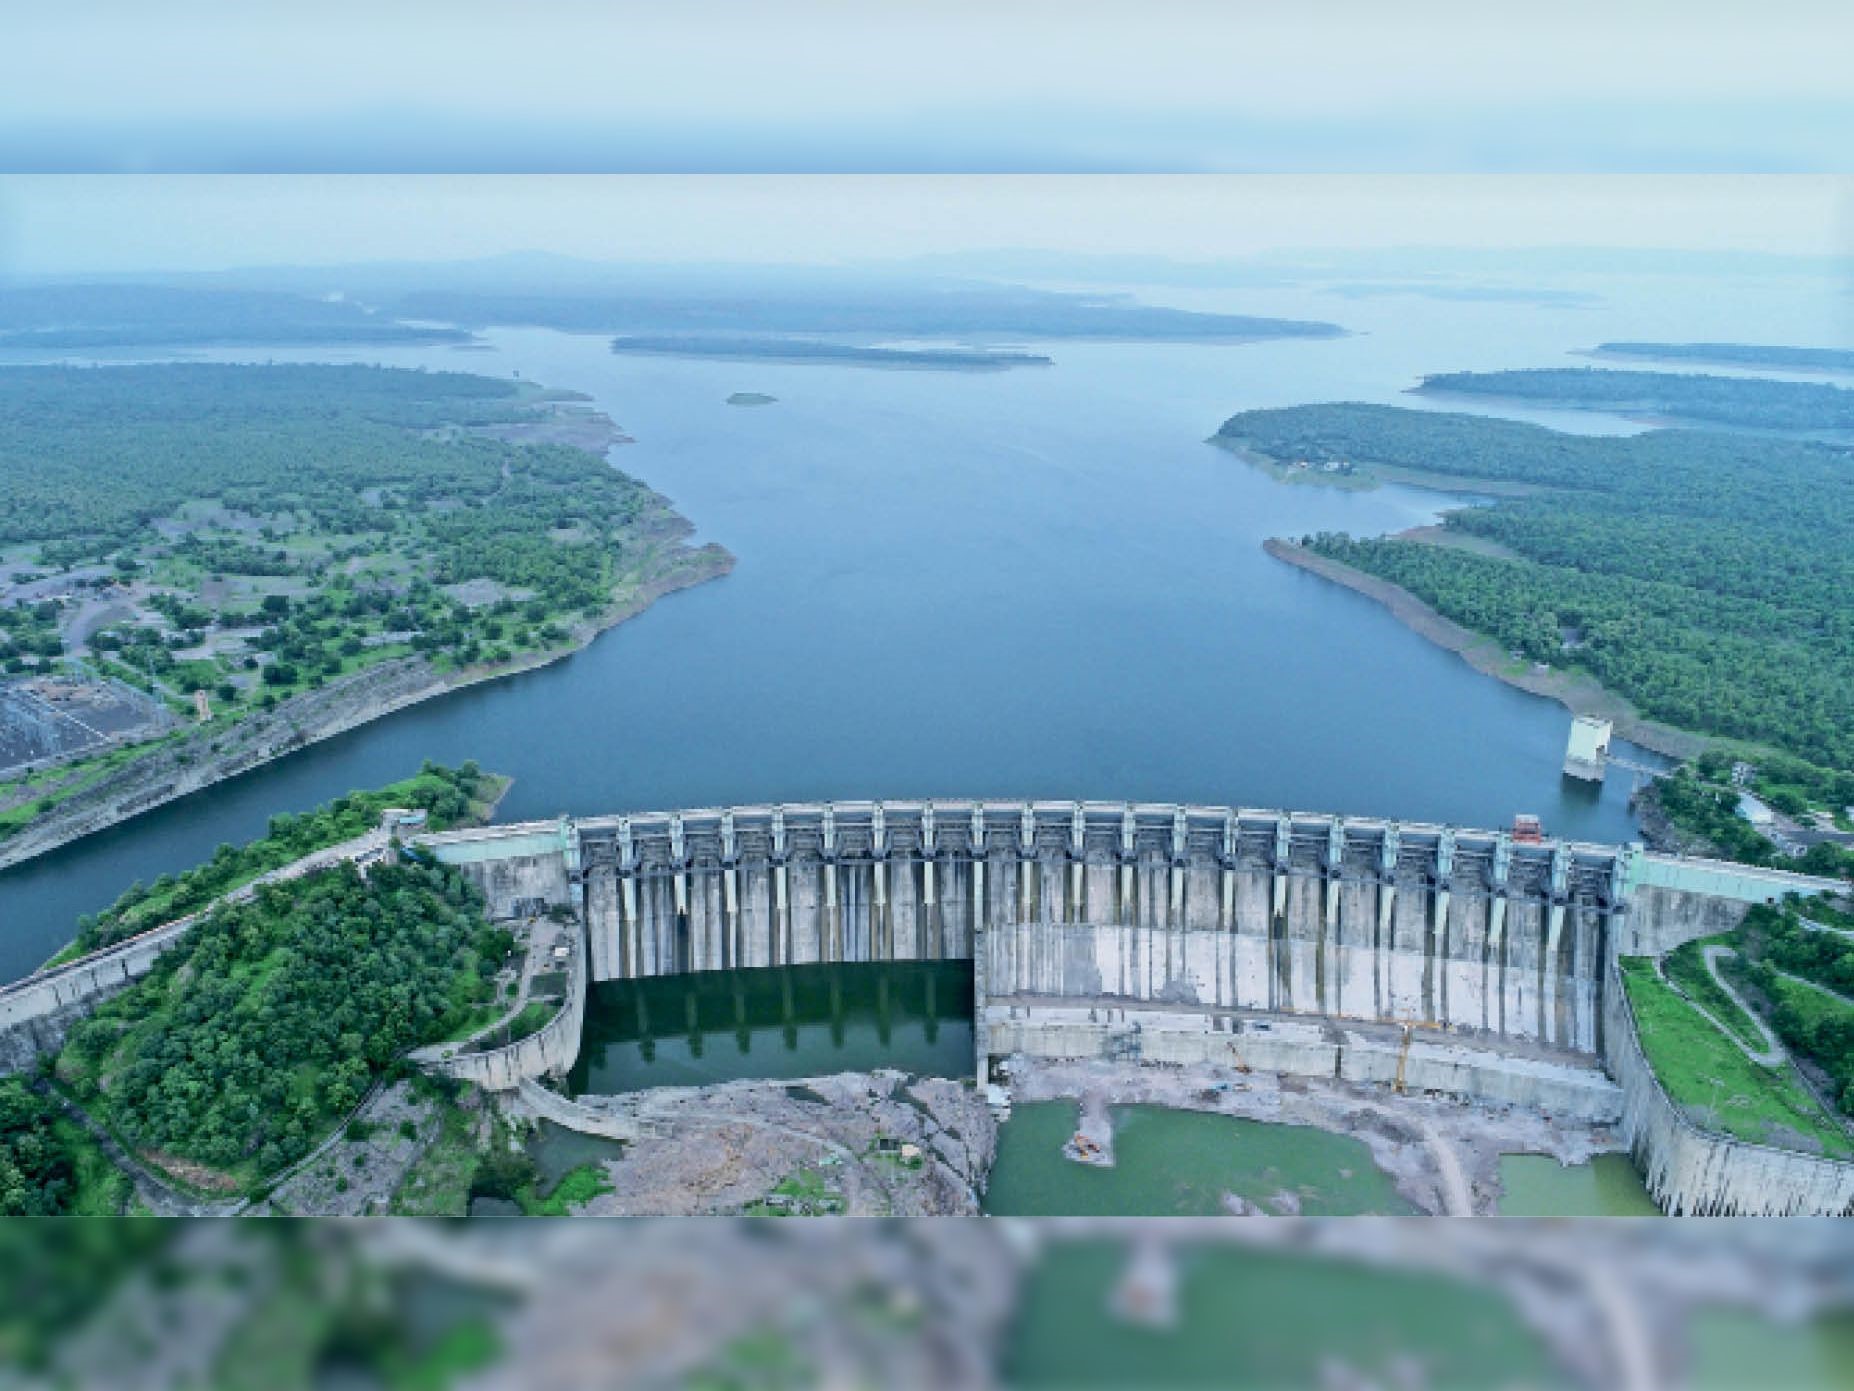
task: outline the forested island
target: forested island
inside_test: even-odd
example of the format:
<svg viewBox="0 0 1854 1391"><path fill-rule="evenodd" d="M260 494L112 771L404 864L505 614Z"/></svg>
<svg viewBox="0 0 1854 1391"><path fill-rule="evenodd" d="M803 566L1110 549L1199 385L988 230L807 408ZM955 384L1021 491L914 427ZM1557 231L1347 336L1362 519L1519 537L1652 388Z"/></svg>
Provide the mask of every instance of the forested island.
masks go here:
<svg viewBox="0 0 1854 1391"><path fill-rule="evenodd" d="M1502 657L1482 667L1546 690L1537 672L1585 673L1651 721L1723 740L1766 765L1761 774L1805 806L1837 813L1854 794L1854 547L1854 468L1844 452L1829 446L1732 434L1663 430L1626 438L1573 436L1518 422L1354 404L1249 411L1226 421L1214 442L1272 465L1507 494L1492 505L1451 510L1438 537L1358 539L1329 533L1302 538L1294 553L1389 583L1459 626L1492 639ZM1827 844L1809 852L1814 868L1854 863L1854 856ZM1685 811L1694 823L1705 814L1697 796Z"/></svg>
<svg viewBox="0 0 1854 1391"><path fill-rule="evenodd" d="M614 338L610 346L614 353L689 357L724 360L765 360L802 363L939 370L994 371L1017 367L1052 365L1050 357L1025 352L950 347L909 349L857 345L810 339L771 336L671 335L633 335Z"/></svg>
<svg viewBox="0 0 1854 1391"><path fill-rule="evenodd" d="M0 751L0 860L17 859L297 746L452 686L559 657L666 591L725 571L731 559L717 547L687 548L688 524L644 484L610 467L597 451L620 436L574 399L503 379L371 367L188 365L0 368L0 700L25 713ZM36 711L46 739L25 737Z"/></svg>
<svg viewBox="0 0 1854 1391"><path fill-rule="evenodd" d="M1726 343L1604 342L1592 350L1593 355L1781 370L1809 371L1854 372L1854 349L1816 348Z"/></svg>
<svg viewBox="0 0 1854 1391"><path fill-rule="evenodd" d="M1422 393L1494 397L1557 406L1760 429L1804 431L1854 429L1854 391L1828 384L1708 375L1581 368L1553 368L1504 371L1443 373L1426 376L1415 390Z"/></svg>
<svg viewBox="0 0 1854 1391"><path fill-rule="evenodd" d="M0 351L46 351L137 346L181 347L331 344L411 345L471 342L473 334L450 327L401 323L344 300L256 290L200 289L125 284L57 284L0 289Z"/></svg>

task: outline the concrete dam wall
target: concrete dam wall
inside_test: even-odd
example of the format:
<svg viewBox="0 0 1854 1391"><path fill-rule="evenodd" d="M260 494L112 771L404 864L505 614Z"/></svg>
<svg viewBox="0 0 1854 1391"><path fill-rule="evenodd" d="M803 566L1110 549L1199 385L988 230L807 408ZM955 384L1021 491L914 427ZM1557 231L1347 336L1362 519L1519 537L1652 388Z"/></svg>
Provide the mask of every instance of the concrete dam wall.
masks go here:
<svg viewBox="0 0 1854 1391"><path fill-rule="evenodd" d="M1223 808L1082 803L892 802L718 809L544 823L426 838L420 844L472 874L500 914L560 903L584 912L594 981L737 967L917 959L974 959L987 1001L1112 1001L1403 1022L1524 1039L1593 1055L1599 1047L1601 978L1615 918L1626 911L1630 850L1560 842L1522 845L1497 832Z"/></svg>

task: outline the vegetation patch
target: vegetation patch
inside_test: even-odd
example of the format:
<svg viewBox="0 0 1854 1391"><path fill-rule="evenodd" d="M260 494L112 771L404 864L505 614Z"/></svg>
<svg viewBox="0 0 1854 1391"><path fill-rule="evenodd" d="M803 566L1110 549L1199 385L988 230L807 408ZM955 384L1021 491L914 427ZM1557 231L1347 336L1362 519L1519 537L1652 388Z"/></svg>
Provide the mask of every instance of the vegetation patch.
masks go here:
<svg viewBox="0 0 1854 1391"><path fill-rule="evenodd" d="M1767 1043L1756 1023L1720 984L1708 967L1703 952L1709 946L1736 946L1736 934L1722 934L1709 938L1696 940L1683 945L1663 958L1663 970L1668 979L1691 1000L1701 1006L1746 1047L1754 1051L1765 1050Z"/></svg>
<svg viewBox="0 0 1854 1391"><path fill-rule="evenodd" d="M136 1148L252 1186L308 1153L412 1047L431 1041L484 1001L506 936L483 921L481 896L460 876L443 867L377 864L366 878L347 863L287 883L264 885L251 902L219 906L159 958L152 972L73 1029L57 1069L76 1097Z"/></svg>
<svg viewBox="0 0 1854 1391"><path fill-rule="evenodd" d="M374 791L355 791L306 814L281 813L270 818L266 836L242 847L221 845L208 862L178 875L163 875L149 885L133 884L106 910L79 918L77 939L59 958L85 954L194 912L226 893L316 851L355 838L378 826L382 812L391 806L427 812L429 828L439 830L483 820L508 781L482 772L473 761L455 770L427 761L417 775Z"/></svg>
<svg viewBox="0 0 1854 1391"><path fill-rule="evenodd" d="M1750 1141L1843 1158L1854 1156L1854 1143L1835 1119L1826 1113L1788 1067L1767 1068L1751 1061L1734 1041L1715 1027L1657 975L1651 958L1627 957L1620 962L1622 977L1645 1056L1674 1104L1697 1125Z"/></svg>

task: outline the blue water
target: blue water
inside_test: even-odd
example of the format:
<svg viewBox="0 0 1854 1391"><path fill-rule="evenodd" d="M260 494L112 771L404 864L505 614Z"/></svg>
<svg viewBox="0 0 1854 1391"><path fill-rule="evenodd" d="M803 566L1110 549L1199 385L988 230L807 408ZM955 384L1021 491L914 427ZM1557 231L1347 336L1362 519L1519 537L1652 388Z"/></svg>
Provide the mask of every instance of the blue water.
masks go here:
<svg viewBox="0 0 1854 1391"><path fill-rule="evenodd" d="M1632 837L1626 776L1597 791L1559 776L1568 712L1487 678L1402 627L1372 602L1268 558L1262 539L1335 528L1368 535L1425 523L1457 499L1399 487L1352 493L1278 483L1203 442L1233 410L1300 401L1360 398L1425 404L1400 394L1425 371L1554 363L1604 337L1724 333L1695 298L1687 320L1657 301L1654 313L1271 294L1238 297L1259 312L1333 318L1370 331L1331 341L1210 345L1027 343L1057 359L1054 368L978 374L614 357L603 339L535 330L493 331L494 351L261 352L273 360L354 358L498 374L584 391L640 442L613 453L740 559L733 576L672 597L565 662L410 709L0 875L0 978L27 972L69 937L76 914L102 906L123 888L260 833L268 816L409 773L424 759L478 762L516 777L503 818L757 800L988 795L1192 800L1496 825L1534 811L1553 833L1612 840ZM1526 417L1584 431L1631 427L1590 413L1528 411ZM724 404L733 391L767 391L778 404L747 410Z"/></svg>

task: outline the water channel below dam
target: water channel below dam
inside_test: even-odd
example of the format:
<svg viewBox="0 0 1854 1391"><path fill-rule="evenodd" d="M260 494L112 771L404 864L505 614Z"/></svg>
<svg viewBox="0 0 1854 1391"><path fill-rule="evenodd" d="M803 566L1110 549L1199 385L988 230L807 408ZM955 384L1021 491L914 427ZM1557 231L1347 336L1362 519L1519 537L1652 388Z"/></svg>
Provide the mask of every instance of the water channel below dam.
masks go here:
<svg viewBox="0 0 1854 1391"><path fill-rule="evenodd" d="M973 985L970 961L811 964L601 982L589 994L580 1056L567 1081L571 1094L610 1094L663 1086L699 1086L745 1078L800 1079L837 1072L891 1068L920 1075L966 1078L974 1071ZM1413 1211L1359 1140L1313 1127L1141 1105L1114 1107L1115 1165L1105 1168L1073 1162L1062 1151L1080 1123L1077 1102L1049 1101L1017 1105L1003 1124L984 1207L992 1215L1216 1215L1229 1192L1262 1210L1294 1210L1308 1215L1407 1214ZM1503 1213L1518 1215L1647 1215L1656 1211L1627 1156L1606 1153L1588 1164L1564 1165L1544 1155L1509 1155L1502 1161Z"/></svg>

